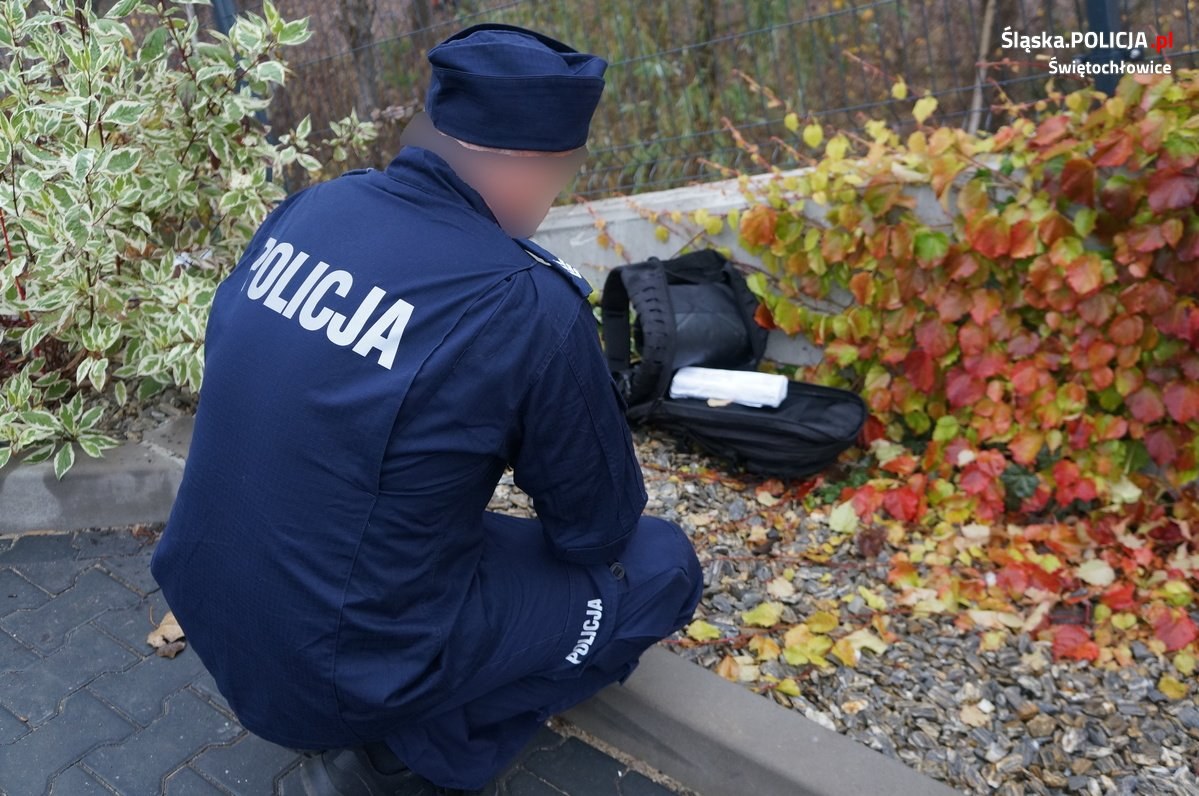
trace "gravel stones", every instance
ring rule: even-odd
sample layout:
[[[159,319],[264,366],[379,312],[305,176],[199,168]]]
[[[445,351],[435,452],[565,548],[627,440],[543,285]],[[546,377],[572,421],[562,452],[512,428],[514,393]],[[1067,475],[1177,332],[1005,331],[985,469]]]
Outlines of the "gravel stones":
[[[1199,795],[1199,711],[1192,701],[1153,701],[1159,676],[1173,669],[1147,647],[1134,651],[1133,665],[1114,672],[1075,662],[1054,662],[1050,646],[1016,631],[999,650],[981,651],[978,633],[959,631],[950,615],[915,616],[889,613],[889,629],[899,637],[882,654],[862,653],[856,668],[792,666],[782,658],[759,665],[760,674],[795,680],[801,695],[792,698],[759,682],[741,683],[772,700],[967,793],[1024,796],[1032,794],[1142,794]],[[665,506],[694,542],[705,572],[705,591],[696,615],[718,627],[729,640],[746,631],[739,614],[765,599],[778,600],[803,621],[822,600],[839,603],[843,629],[867,627],[873,612],[858,588],[886,593],[887,548],[875,559],[863,559],[851,545],[841,545],[826,563],[804,560],[797,554],[826,542],[832,536],[824,518],[810,517],[796,504],[780,526],[766,527],[766,514],[754,499],[754,488],[765,479],[732,475],[724,463],[685,449],[685,444],[655,430],[634,429],[634,437],[646,477],[650,514]],[[665,642],[670,650],[713,669],[726,654],[749,654],[720,643],[694,644],[681,632]],[[699,468],[710,468],[746,485],[741,491],[694,475]],[[793,594],[777,598],[769,584],[790,568]],[[752,537],[772,542],[767,548],[747,541]],[[767,510],[776,513],[789,507],[781,503]]]

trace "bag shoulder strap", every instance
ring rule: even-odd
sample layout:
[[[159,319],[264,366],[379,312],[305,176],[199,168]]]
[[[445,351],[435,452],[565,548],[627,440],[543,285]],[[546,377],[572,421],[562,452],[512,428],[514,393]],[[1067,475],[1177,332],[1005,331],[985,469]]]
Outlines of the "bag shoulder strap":
[[[654,258],[643,263],[615,268],[607,275],[601,301],[604,345],[609,367],[630,407],[659,398],[667,393],[672,375],[670,366],[674,359],[675,337],[674,317],[665,270],[661,261]],[[643,334],[644,344],[639,365],[635,370],[631,366],[629,306],[636,310]]]

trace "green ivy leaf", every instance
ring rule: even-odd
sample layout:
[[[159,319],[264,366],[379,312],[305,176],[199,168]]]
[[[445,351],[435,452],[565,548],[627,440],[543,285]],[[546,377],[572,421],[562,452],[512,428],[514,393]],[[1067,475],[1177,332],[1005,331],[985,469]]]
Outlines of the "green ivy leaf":
[[[1073,225],[1076,232],[1080,238],[1086,238],[1094,228],[1097,218],[1097,211],[1092,208],[1084,207],[1075,214]]]
[[[934,266],[944,259],[948,252],[949,246],[949,238],[945,233],[931,230],[920,230],[914,237],[915,252],[918,260],[923,266],[928,267]]]
[[[951,415],[945,415],[938,419],[933,432],[933,440],[940,442],[946,442],[950,441],[958,436],[960,432],[960,426],[956,418]]]

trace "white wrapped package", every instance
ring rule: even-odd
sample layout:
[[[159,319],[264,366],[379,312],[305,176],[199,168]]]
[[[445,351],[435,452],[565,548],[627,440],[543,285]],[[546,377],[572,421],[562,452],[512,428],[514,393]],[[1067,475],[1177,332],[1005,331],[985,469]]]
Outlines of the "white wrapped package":
[[[770,374],[753,371],[733,370],[688,366],[679,369],[674,375],[670,386],[669,397],[674,398],[691,398],[729,401],[752,407],[768,406],[777,408],[787,396],[789,378],[780,374]]]

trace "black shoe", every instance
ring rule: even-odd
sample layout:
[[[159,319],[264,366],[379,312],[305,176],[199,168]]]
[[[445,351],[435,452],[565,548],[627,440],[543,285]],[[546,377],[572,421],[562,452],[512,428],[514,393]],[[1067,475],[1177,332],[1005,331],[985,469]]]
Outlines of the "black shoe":
[[[306,756],[300,766],[300,780],[305,796],[433,796],[436,792],[434,786],[425,779],[406,767],[395,773],[382,773],[372,764],[369,756],[363,747],[326,750]]]

